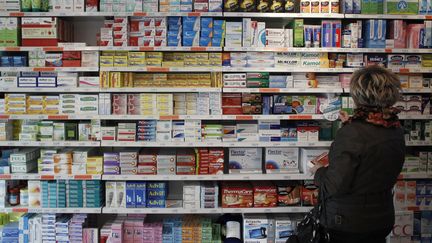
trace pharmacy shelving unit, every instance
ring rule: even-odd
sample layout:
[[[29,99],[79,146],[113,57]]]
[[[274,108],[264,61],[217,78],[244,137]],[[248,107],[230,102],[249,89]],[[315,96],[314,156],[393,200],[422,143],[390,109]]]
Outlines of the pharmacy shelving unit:
[[[45,13],[29,12],[24,13],[16,12],[0,12],[0,17],[75,17],[71,19],[90,18],[99,18],[115,16],[146,16],[150,17],[163,16],[197,16],[233,19],[245,17],[265,19],[269,20],[301,18],[308,19],[386,19],[431,20],[432,16],[416,15],[369,15],[347,14],[313,14],[291,13],[235,13],[231,12],[217,13],[193,13],[91,12],[78,13],[72,12],[49,12]],[[0,47],[0,51],[15,52],[38,50],[53,52],[70,51],[126,51],[197,52],[240,52],[261,51],[266,52],[329,53],[395,53],[432,54],[432,49],[353,48],[327,48],[265,47],[261,48],[240,47],[139,47],[62,46],[64,47]],[[88,180],[121,181],[224,181],[310,180],[313,176],[306,174],[233,174],[211,175],[75,175],[41,175],[34,173],[0,175],[0,180]],[[208,147],[329,147],[332,141],[306,142],[202,142],[198,143],[178,142],[132,142],[110,141],[54,141],[50,142],[22,141],[0,141],[0,147],[101,147],[105,148],[144,147],[181,147],[185,148]],[[333,93],[338,94],[349,93],[349,89],[338,88],[294,89],[258,88],[207,88],[203,87],[183,88],[169,87],[141,88],[11,88],[0,87],[0,92],[5,93],[140,93],[146,92],[157,93],[205,92],[244,93],[265,93],[310,94]],[[237,213],[302,213],[310,211],[310,207],[243,208],[188,209],[178,208],[36,208],[15,207],[0,209],[0,211],[7,212],[61,213],[130,214],[210,214]],[[40,68],[22,67],[0,67],[1,72],[29,71],[68,72],[89,72],[110,71],[133,72],[181,72],[185,73],[202,72],[260,72],[283,73],[296,72],[337,73],[351,73],[358,68],[310,68],[262,67],[258,68],[224,67],[199,68],[191,67],[173,67],[169,68],[161,67],[78,67],[64,68],[44,67]],[[241,115],[199,116],[142,116],[120,115],[0,115],[0,119],[85,120],[124,121],[148,119],[167,120],[219,120],[226,121],[233,120],[240,121],[273,119],[278,120],[324,120],[323,115]],[[404,68],[392,71],[405,74],[414,73],[432,73],[432,68]],[[423,179],[432,178],[432,174],[416,174],[401,174],[400,179]],[[428,120],[432,119],[432,115],[404,115],[400,119]],[[410,141],[405,144],[412,147],[425,147],[432,146],[432,142],[420,141]],[[432,93],[432,89],[404,89],[404,93]]]

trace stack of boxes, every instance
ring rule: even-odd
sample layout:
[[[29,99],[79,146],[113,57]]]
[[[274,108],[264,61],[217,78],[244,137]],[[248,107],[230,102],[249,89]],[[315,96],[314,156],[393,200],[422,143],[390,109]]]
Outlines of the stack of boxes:
[[[137,141],[142,141],[155,142],[156,140],[156,135],[157,121],[155,120],[143,120],[137,122]]]
[[[151,47],[156,46],[166,46],[166,35],[167,31],[166,22],[166,17],[135,17],[131,19],[130,27],[129,46],[147,46]]]
[[[0,122],[0,141],[5,141],[12,140],[13,128],[12,123],[9,121],[4,121]]]
[[[278,120],[262,120],[258,121],[258,131],[259,141],[264,142],[274,142],[281,141],[281,130],[280,121]]]
[[[54,154],[56,154],[60,152],[60,150],[58,149],[44,149],[40,150],[40,157],[38,160],[38,173],[41,174],[53,174],[55,173],[54,166]]]
[[[96,169],[96,161],[91,159],[89,167],[87,167],[87,164],[92,155],[95,155],[95,150],[92,148],[80,148],[80,149],[73,151],[72,168],[72,174],[87,174],[87,168],[91,169],[91,167],[95,168],[93,171],[88,171],[93,174],[97,171]]]
[[[179,175],[195,175],[196,173],[196,158],[195,153],[193,149],[185,149],[181,150],[177,150],[176,159],[176,174]]]
[[[168,23],[167,42],[167,46],[182,46],[182,38],[181,40],[182,32],[181,17],[168,17]]]
[[[45,55],[45,51],[39,50],[31,50],[33,51],[29,51],[29,66],[32,67],[45,67],[45,60],[46,56]]]
[[[168,191],[168,186],[166,182],[151,182],[147,183],[147,207],[150,208],[165,208]]]
[[[156,130],[156,141],[159,142],[170,142],[172,138],[172,122],[169,120],[159,120],[157,121]]]
[[[58,19],[55,17],[41,17],[37,18],[33,17],[29,18],[23,17],[21,20],[21,36],[22,46],[57,46],[59,37],[58,34]],[[43,36],[43,38],[40,37]]]
[[[138,174],[151,175],[153,175],[157,174],[157,151],[153,150],[146,150],[139,153],[138,158]]]
[[[223,41],[225,38],[225,20],[213,20],[213,18],[201,18],[201,25],[200,42],[200,46],[210,46],[219,47],[223,45]]]
[[[200,208],[201,189],[200,182],[185,182],[183,185],[183,208],[188,209],[193,209]]]
[[[2,153],[0,159],[0,174],[10,174],[10,164],[9,159],[11,154],[15,152],[18,152],[18,149],[16,148],[14,149],[5,149],[1,151]],[[431,167],[432,169],[432,164]]]
[[[229,173],[239,173],[258,174],[262,174],[262,148],[229,148]]]
[[[6,114],[25,114],[27,110],[26,107],[26,101],[27,95],[25,94],[12,94],[8,93],[10,94],[5,94],[5,110]]]
[[[85,197],[84,198],[84,207],[91,208],[95,208],[100,207],[103,205],[104,201],[104,196],[103,196],[105,193],[104,188],[104,184],[102,181],[98,180],[88,180],[84,181],[80,181],[83,183]]]
[[[56,214],[42,214],[42,230],[40,231],[44,232],[40,235],[42,235],[42,242],[51,242],[56,241],[56,235],[55,226],[56,218]],[[54,230],[53,228],[54,226]]]
[[[260,133],[259,134],[258,124],[252,123],[238,123],[236,126],[236,130],[237,140],[238,142],[249,141],[258,141],[258,137]]]
[[[103,170],[103,174],[120,174],[120,162],[119,153],[111,152],[112,153],[106,152],[103,155],[103,163],[104,165]]]
[[[104,164],[103,157],[99,156],[94,156],[86,158],[88,159],[85,165],[86,167],[86,174],[92,175],[99,174],[103,174],[104,168]]]
[[[112,114],[115,115],[126,115],[128,110],[128,106],[127,95],[125,94],[113,94],[112,97]]]
[[[112,20],[106,20],[105,19],[103,28],[101,28],[100,33],[100,38],[98,42],[98,45],[101,46],[113,46],[114,44],[113,31],[113,27],[114,21]],[[101,59],[102,61],[102,58]]]
[[[54,174],[71,174],[72,172],[72,164],[73,158],[72,151],[61,151],[63,152],[59,153],[53,155],[54,165]]]
[[[197,142],[201,141],[201,130],[202,124],[201,120],[185,120],[184,123],[184,141],[187,142]]]
[[[215,182],[202,182],[201,185],[201,197],[200,202],[201,204],[201,208],[218,208],[219,206],[218,201],[219,203],[219,188],[217,183]]]
[[[241,94],[242,98],[242,113],[240,114],[262,114],[262,109],[263,111],[262,104],[262,98],[261,94],[253,94],[247,93],[243,93]]]
[[[83,193],[84,189],[84,186],[82,181],[72,180],[67,182],[69,183],[66,185],[67,191],[68,193],[66,197],[67,199],[68,207],[75,207],[79,208],[80,207],[84,207],[84,197]]]
[[[125,151],[119,152],[120,162],[121,174],[137,174],[138,155],[138,151],[139,150],[135,149],[131,151]]]
[[[299,173],[299,150],[296,148],[265,148],[265,168],[267,174],[276,173]]]
[[[224,170],[224,151],[223,149],[215,148],[209,148],[211,149],[203,148],[198,148],[200,149],[196,149],[198,168],[198,174],[223,174]]]
[[[18,18],[8,17],[4,18],[0,18],[0,46],[19,46],[20,42],[19,33],[19,25]],[[3,6],[8,6],[5,4],[7,3],[3,4],[0,3],[0,12]],[[19,13],[19,2],[18,5],[18,10],[17,10]],[[11,7],[11,9],[16,9],[13,7]],[[11,1],[7,1],[8,3]]]
[[[136,124],[134,123],[118,123],[117,134],[117,141],[135,141],[136,139]]]
[[[162,242],[162,224],[160,223],[145,223],[143,229],[143,237],[142,241],[143,243]]]
[[[126,182],[126,208],[142,208],[146,207],[146,182]]]
[[[113,31],[113,45],[116,46],[128,46],[128,17],[116,17],[114,18]]]
[[[39,156],[39,149],[37,148],[25,148],[11,154],[9,160],[11,167],[11,173],[28,173],[32,171],[37,168],[37,160]]]
[[[29,202],[29,207],[41,207],[42,204],[41,199],[42,201],[41,192],[41,186],[40,181],[35,181],[29,180],[28,183]]]
[[[202,141],[209,142],[222,142],[223,132],[223,126],[218,124],[207,124],[202,126]]]
[[[226,29],[225,46],[228,47],[242,47],[242,35],[243,31],[242,27],[243,23],[241,22],[226,22]],[[249,39],[245,37],[245,40]]]
[[[185,141],[185,121],[172,121],[172,141],[174,142],[181,141]]]
[[[161,148],[158,153],[156,157],[157,165],[157,174],[160,175],[175,175],[176,173],[176,155],[175,150],[166,148]]]

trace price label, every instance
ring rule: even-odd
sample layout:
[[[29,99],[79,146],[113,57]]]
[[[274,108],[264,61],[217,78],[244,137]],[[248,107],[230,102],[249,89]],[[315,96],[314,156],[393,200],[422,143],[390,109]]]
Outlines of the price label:
[[[294,212],[300,212],[299,208],[292,208],[291,211]]]
[[[178,213],[179,212],[178,209],[174,209],[173,208],[172,213]]]
[[[267,208],[263,210],[265,211],[263,212],[269,213],[273,210]]]
[[[283,176],[283,179],[287,180],[291,180],[293,178],[290,176]]]
[[[316,143],[307,143],[308,146],[316,146]]]
[[[259,145],[259,143],[252,143],[251,146],[256,147],[260,146]]]
[[[250,180],[250,177],[249,176],[245,176],[244,175],[243,180]]]
[[[199,212],[195,209],[192,209],[191,208],[190,213],[196,213]]]
[[[152,209],[151,212],[154,213],[158,213],[160,211],[157,209]]]
[[[74,209],[73,208],[72,213],[80,213],[80,209],[78,208]]]
[[[112,213],[116,214],[120,211],[117,209],[112,209],[108,211],[111,213]]]
[[[210,210],[210,213],[218,213],[218,210],[214,209]]]

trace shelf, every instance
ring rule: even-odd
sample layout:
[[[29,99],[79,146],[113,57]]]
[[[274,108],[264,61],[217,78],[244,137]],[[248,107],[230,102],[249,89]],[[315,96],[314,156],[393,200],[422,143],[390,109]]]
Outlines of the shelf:
[[[399,175],[399,179],[432,179],[432,173],[404,173]]]
[[[134,46],[120,47],[116,46],[101,46],[97,48],[101,51],[162,51],[183,52],[220,52],[224,49],[221,47],[184,47],[180,46],[180,47],[175,46],[175,47],[170,46],[160,47],[156,47]]]
[[[95,72],[99,71],[99,67],[0,67],[0,72],[33,72],[31,71],[40,72],[55,72],[53,71],[62,72]]]
[[[130,141],[124,142],[126,141],[102,141],[101,144],[102,147],[192,147],[190,148],[199,147],[223,147],[223,143],[219,142],[185,142],[181,141],[177,142],[156,142],[136,141],[134,142]]]
[[[27,147],[97,147],[101,146],[99,141],[45,141],[13,141],[0,141],[0,146],[6,146]]]
[[[169,115],[165,116],[151,115],[101,115],[99,116],[101,120],[221,120],[221,116],[219,115]]]
[[[221,208],[195,209],[173,208],[109,208],[105,207],[102,209],[102,213],[107,214],[221,214],[223,213]]]
[[[17,120],[25,119],[38,120],[82,120],[95,119],[99,119],[99,115],[98,114],[80,115],[62,115],[64,114],[58,115],[48,115],[40,114],[42,115],[37,114],[35,115],[31,114],[15,115],[2,115],[4,114],[0,115],[0,120],[2,119]]]
[[[23,207],[17,206],[19,207],[12,207],[0,208],[0,212],[8,213],[11,212],[18,212],[39,213],[83,213],[96,214],[100,214],[102,210],[102,208],[101,207],[95,208],[33,208]]]
[[[398,48],[331,48],[325,47],[313,48],[291,47],[224,47],[223,49],[224,51],[241,52],[285,52],[318,53],[326,53],[330,52],[347,53],[432,53],[432,49],[410,49],[406,48],[402,49]]]
[[[238,92],[245,93],[343,93],[343,89],[341,88],[223,88],[223,92],[226,93],[240,93]]]
[[[100,175],[88,175],[84,174],[78,175],[64,175],[60,174],[52,175],[43,175],[35,173],[28,173],[24,174],[0,174],[0,180],[101,180],[102,176]]]
[[[291,147],[328,147],[332,144],[330,141],[310,142],[153,142],[137,141],[133,142],[115,141],[102,141],[101,144],[102,147],[229,147]]]
[[[61,46],[43,47],[0,47],[0,51],[13,51],[11,52],[38,50],[49,52],[74,51],[160,51],[183,52],[220,52],[224,51],[229,52],[289,52],[326,53],[330,52],[347,53],[432,53],[432,49],[428,48],[419,49],[401,48],[350,48],[314,47],[310,48],[296,47],[172,47],[168,46],[164,47],[125,46],[127,47],[109,46],[76,46],[70,45],[62,47]]]
[[[201,92],[221,92],[222,88],[206,87],[129,87],[127,88],[103,88],[99,91],[102,92],[123,92],[132,93],[151,92],[155,92],[180,93]]]
[[[41,51],[52,52],[73,51],[99,51],[101,47],[95,46],[80,46],[76,45],[78,46],[67,46],[63,47],[59,46],[43,47],[31,47],[27,46],[7,47],[0,47],[0,51],[17,51],[15,52],[24,51]]]
[[[406,146],[432,146],[432,141],[406,141]]]
[[[327,68],[313,67],[309,68],[299,67],[228,67],[224,66],[222,69],[223,72],[254,72],[287,73],[287,72],[294,73],[308,72],[323,73],[352,73],[360,68]],[[394,72],[403,74],[414,73],[432,73],[432,68],[412,68],[388,69]]]
[[[432,93],[432,89],[426,88],[404,88],[406,89],[402,89],[402,93],[428,93],[426,94]],[[343,88],[345,94],[346,93],[350,93],[350,88]]]
[[[206,87],[180,87],[176,88],[166,87],[140,87],[118,88],[93,88],[71,87],[65,87],[43,88],[24,88],[14,87],[12,88],[0,88],[0,92],[6,92],[37,93],[71,93],[69,92],[78,93],[97,93],[101,92],[108,93],[118,93],[122,92],[129,93],[134,93],[157,92],[177,93],[204,92],[221,92],[222,88]]]
[[[428,15],[400,15],[382,14],[346,14],[344,15],[346,19],[405,19],[420,20],[431,19],[432,16]]]
[[[323,115],[317,114],[306,114],[296,115],[286,114],[283,114],[279,115],[223,115],[220,120],[322,120],[324,119]]]
[[[98,88],[92,88],[72,87],[63,87],[43,88],[24,88],[15,87],[11,88],[0,88],[0,92],[6,92],[29,93],[71,93],[69,92],[78,93],[98,93],[102,91]]]
[[[293,206],[291,207],[283,207],[263,208],[224,208],[222,209],[223,213],[256,213],[260,214],[265,213],[305,213],[309,212],[312,208],[313,207],[299,206],[297,207]]]
[[[255,181],[268,180],[309,180],[313,178],[308,175],[299,173],[295,174],[234,174],[212,175],[103,175],[101,180],[110,181],[230,181],[251,180]]]
[[[224,12],[223,16],[226,17],[241,17],[262,18],[307,18],[328,19],[342,19],[344,18],[344,14],[338,14],[334,13],[330,14],[330,13],[326,14],[322,13],[271,13],[249,12]]]
[[[285,207],[263,208],[210,208],[206,209],[202,208],[196,209],[172,208],[109,208],[105,207],[102,209],[102,213],[107,214],[212,214],[235,213],[301,213],[308,212],[313,208],[309,207]]]
[[[52,17],[97,17],[114,16],[125,17],[134,16],[138,16],[145,17],[143,16],[155,17],[178,16],[201,16],[218,17],[222,17],[222,12],[153,12],[149,13],[141,12],[0,12],[0,16],[6,17],[10,16],[11,17],[27,17],[25,16],[34,17],[43,17],[47,16]]]
[[[402,120],[428,120],[432,119],[432,115],[398,115],[399,119]]]
[[[102,67],[101,66],[100,71],[124,72],[222,72],[222,67]]]
[[[271,68],[263,67],[223,67],[223,72],[269,72],[273,73],[275,72],[282,73],[293,72],[297,73],[304,72],[330,73],[351,73],[357,70],[357,68],[324,68],[316,67],[312,68],[294,67],[269,67]]]

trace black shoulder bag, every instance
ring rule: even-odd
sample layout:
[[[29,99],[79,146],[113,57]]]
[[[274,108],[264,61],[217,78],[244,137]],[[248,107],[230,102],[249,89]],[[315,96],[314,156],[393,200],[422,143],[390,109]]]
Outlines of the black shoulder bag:
[[[330,242],[330,238],[328,233],[326,229],[320,224],[320,220],[321,214],[325,208],[325,199],[323,194],[323,190],[319,190],[319,194],[318,203],[314,207],[303,219],[297,226],[297,234],[289,237],[286,243],[326,243]]]

